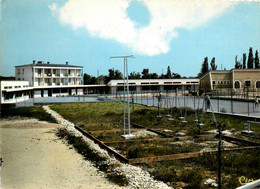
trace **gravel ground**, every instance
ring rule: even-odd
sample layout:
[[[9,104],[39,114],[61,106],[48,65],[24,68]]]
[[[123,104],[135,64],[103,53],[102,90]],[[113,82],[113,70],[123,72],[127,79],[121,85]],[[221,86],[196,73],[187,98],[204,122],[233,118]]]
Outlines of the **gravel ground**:
[[[148,172],[141,169],[141,168],[137,167],[127,164],[121,163],[117,160],[114,158],[110,157],[107,151],[102,149],[96,144],[91,140],[82,135],[81,133],[74,128],[74,124],[66,120],[56,112],[50,109],[49,106],[43,106],[46,112],[50,114],[56,119],[58,123],[64,127],[67,131],[76,136],[80,136],[89,144],[93,151],[94,151],[99,154],[99,156],[106,158],[106,161],[99,163],[108,164],[120,164],[120,166],[113,169],[112,169],[116,174],[120,175],[124,175],[127,179],[129,184],[128,184],[127,188],[158,189],[167,189],[171,188],[166,184],[162,182],[153,179]]]
[[[56,136],[58,124],[51,124],[33,119],[25,119],[23,120],[0,120],[0,145],[1,149],[0,156],[2,158],[3,162],[0,168],[0,188],[5,189],[13,188],[24,189],[30,189],[41,188],[45,189],[60,188],[73,188],[114,189],[121,188],[107,179],[105,174],[97,169],[91,162],[87,161],[70,146],[65,142]]]

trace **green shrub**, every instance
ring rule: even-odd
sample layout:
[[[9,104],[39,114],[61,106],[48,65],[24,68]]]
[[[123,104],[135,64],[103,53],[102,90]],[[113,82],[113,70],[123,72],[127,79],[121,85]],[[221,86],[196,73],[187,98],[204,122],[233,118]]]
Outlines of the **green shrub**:
[[[203,175],[203,170],[200,168],[193,168],[191,169],[186,169],[182,170],[179,176],[179,179],[183,181],[184,182],[188,183],[188,187],[186,188],[200,188],[202,187]]]
[[[133,158],[137,158],[144,157],[144,154],[142,148],[141,148],[138,146],[131,146],[127,151],[127,158],[131,159]]]
[[[153,174],[155,179],[160,180],[166,182],[172,182],[176,180],[176,172],[174,168],[174,166],[162,166],[158,167],[155,167],[157,168],[153,171],[152,175]]]

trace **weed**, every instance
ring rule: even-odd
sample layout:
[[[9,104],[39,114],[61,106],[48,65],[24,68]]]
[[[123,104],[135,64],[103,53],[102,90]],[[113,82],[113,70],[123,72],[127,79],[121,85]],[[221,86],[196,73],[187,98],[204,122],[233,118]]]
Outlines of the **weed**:
[[[6,118],[14,116],[26,117],[31,118],[35,118],[41,121],[47,121],[53,123],[57,123],[55,119],[49,114],[45,112],[41,106],[36,106],[32,107],[27,107],[11,108],[6,111],[3,111],[1,116],[4,118]]]

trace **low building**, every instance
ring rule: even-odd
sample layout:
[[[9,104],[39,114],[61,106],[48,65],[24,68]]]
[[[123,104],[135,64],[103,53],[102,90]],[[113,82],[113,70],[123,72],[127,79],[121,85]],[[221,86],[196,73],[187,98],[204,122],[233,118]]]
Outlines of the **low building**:
[[[199,86],[199,79],[197,78],[186,78],[184,79],[129,79],[128,84],[129,82],[129,91],[132,93],[142,93],[146,92],[150,93],[162,91],[161,92],[180,90],[178,91],[197,91]],[[117,94],[123,92],[124,88],[124,80],[112,80],[107,84],[110,88],[110,93],[113,94]]]
[[[16,80],[24,80],[29,81],[29,85],[34,87],[41,86],[67,86],[82,85],[83,83],[83,66],[79,66],[69,65],[67,61],[66,64],[54,64],[48,63],[50,62],[45,63],[41,61],[35,62],[37,61],[33,61],[33,63],[24,65],[15,66],[15,76]]]
[[[33,88],[31,87],[29,87],[29,81],[23,81],[7,80],[3,80],[5,81],[0,81],[0,86],[1,92],[0,94],[1,104],[14,104],[27,100],[32,96],[32,92]]]
[[[210,71],[202,76],[200,79],[200,89],[205,90],[203,91],[222,90],[231,89],[234,91],[242,91],[246,89],[246,90],[253,91],[260,91],[260,69],[233,69],[231,70],[218,70]]]

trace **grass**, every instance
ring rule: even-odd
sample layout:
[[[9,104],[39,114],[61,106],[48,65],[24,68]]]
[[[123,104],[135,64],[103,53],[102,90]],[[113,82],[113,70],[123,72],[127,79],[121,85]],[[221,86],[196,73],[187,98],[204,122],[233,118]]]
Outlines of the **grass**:
[[[209,178],[217,179],[217,159],[216,155],[202,155],[201,157],[192,159],[169,161],[159,162],[148,164],[142,164],[138,166],[142,167],[147,170],[157,179],[165,182],[169,182],[172,186],[177,187],[181,187],[180,183],[182,182],[186,183],[184,188],[209,188],[204,186],[203,182]],[[222,153],[222,184],[223,188],[235,188],[241,186],[239,182],[239,177],[243,176],[249,179],[257,180],[260,176],[260,165],[259,160],[260,150],[250,150],[242,152]]]
[[[100,130],[119,129],[123,128],[123,102],[92,102],[90,103],[78,103],[60,104],[52,105],[51,108],[56,111],[60,113],[63,117],[89,131]],[[148,107],[140,105],[134,105],[134,112],[132,112],[133,105],[131,105],[131,122],[147,127],[158,129],[160,128],[165,129],[170,129],[174,132],[184,129],[186,129],[188,133],[192,135],[198,133],[198,129],[197,125],[193,120],[195,119],[194,112],[190,109],[187,110],[187,115],[186,119],[188,122],[188,124],[183,124],[178,118],[180,115],[180,109],[176,108],[172,108],[172,114],[175,119],[173,121],[169,121],[167,117],[157,118],[157,108],[152,107]],[[226,129],[231,129],[242,130],[246,120],[242,118],[238,118],[234,119],[229,116],[219,115],[215,115],[218,121],[227,123]],[[212,115],[206,112],[203,117],[204,117],[203,122],[205,124],[201,129],[201,133],[204,133],[208,130],[215,129],[212,125]],[[200,112],[197,116],[201,116]],[[184,108],[182,111],[184,112]]]
[[[151,142],[146,144],[142,144],[142,141],[137,142],[137,143],[129,145],[113,145],[114,148],[118,150],[124,155],[128,158],[138,158],[149,157],[166,155],[184,153],[199,151],[202,148],[195,144],[183,144],[183,145],[166,142]]]
[[[206,179],[211,178],[216,179],[217,171],[217,166],[216,155],[204,155],[198,158],[183,160],[165,161],[148,164],[143,164],[139,165],[150,172],[156,179],[166,182],[175,187],[190,188],[206,188],[203,183]],[[79,103],[52,105],[52,108],[62,115],[64,118],[69,120],[89,131],[123,129],[123,103],[119,102],[100,102],[98,103]],[[188,124],[183,124],[178,118],[181,114],[180,108],[172,108],[172,114],[175,119],[170,122],[167,117],[157,118],[157,108],[148,107],[140,105],[135,105],[135,111],[131,113],[131,122],[147,127],[159,130],[168,129],[172,130],[173,136],[179,131],[183,131],[190,135],[198,135],[198,128],[195,122],[192,121],[195,119],[194,113],[191,109],[187,109],[187,118]],[[255,179],[260,177],[258,170],[260,169],[258,160],[259,156],[259,150],[250,150],[248,151],[223,153],[222,159],[223,163],[223,188],[233,188],[239,186],[238,178],[244,176],[250,179]],[[147,144],[140,142],[129,145],[117,145],[113,144],[113,147],[129,158],[143,157],[180,153],[193,152],[202,149],[195,144],[174,145],[168,142],[161,143],[151,142]],[[219,115],[215,115],[218,122],[225,124],[225,130],[233,129],[238,132],[243,130],[246,118],[234,118],[230,116],[217,114]],[[99,139],[106,142],[118,140],[122,139],[118,130],[117,133],[104,133],[94,135]],[[215,129],[213,126],[212,113],[205,113],[203,121],[204,125],[201,129],[202,134],[210,130]],[[259,132],[259,127],[252,125],[251,129]],[[202,116],[200,111],[198,116]]]
[[[118,130],[111,133],[98,133],[98,134],[90,132],[91,135],[104,142],[109,142],[120,141],[124,140],[122,136],[120,135],[123,135],[123,130],[119,130],[118,132]],[[151,139],[156,138],[162,138],[159,136],[148,136],[150,137],[145,137],[142,139],[147,138]],[[131,140],[135,140],[137,141],[141,139],[133,139]]]
[[[41,121],[47,121],[52,123],[56,123],[56,121],[50,114],[46,113],[42,107],[40,106],[35,106],[33,107],[27,107],[11,108],[7,110],[2,112],[2,118],[5,118],[17,116],[22,117],[35,118]]]

